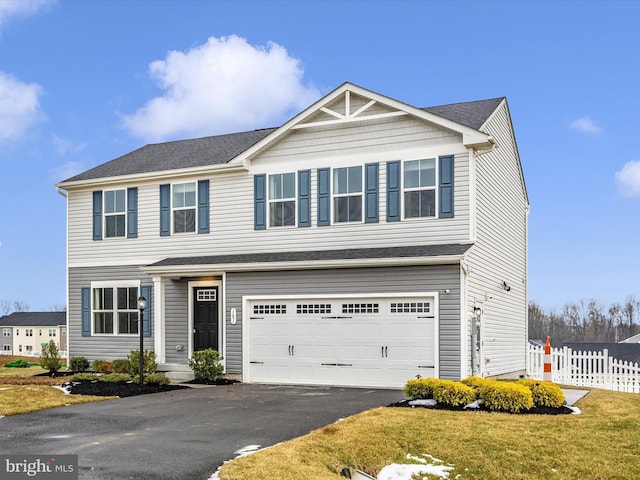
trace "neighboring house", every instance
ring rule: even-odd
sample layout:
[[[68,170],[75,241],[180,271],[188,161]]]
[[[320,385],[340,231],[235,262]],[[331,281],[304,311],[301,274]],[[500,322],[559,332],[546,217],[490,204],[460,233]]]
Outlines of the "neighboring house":
[[[608,355],[621,362],[640,363],[640,344],[636,343],[622,343],[594,342],[590,343],[572,342],[566,342],[562,345],[570,348],[575,352],[601,352],[606,349],[608,351]]]
[[[15,312],[0,318],[0,328],[2,332],[1,343],[1,353],[9,355],[40,356],[43,347],[51,340],[55,342],[62,356],[66,356],[67,341],[66,312]]]
[[[620,343],[633,343],[637,344],[640,343],[640,334],[636,334],[619,342]]]
[[[222,352],[227,374],[239,374],[247,382],[399,387],[415,375],[459,379],[468,375],[513,376],[525,373],[527,334],[527,193],[506,98],[499,98],[419,109],[346,82],[280,127],[232,134],[148,145],[57,184],[68,200],[68,310],[70,355],[109,359],[124,357],[139,345],[136,299],[140,294],[150,301],[143,319],[144,347],[154,349],[162,370],[188,372],[187,360],[195,350],[211,347]]]

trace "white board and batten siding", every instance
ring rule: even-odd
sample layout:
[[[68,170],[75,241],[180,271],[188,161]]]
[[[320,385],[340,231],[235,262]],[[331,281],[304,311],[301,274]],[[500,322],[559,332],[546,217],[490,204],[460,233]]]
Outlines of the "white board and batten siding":
[[[475,163],[475,242],[467,257],[468,271],[468,313],[472,312],[474,305],[482,308],[481,340],[482,344],[481,373],[485,376],[498,376],[524,372],[526,367],[527,321],[527,225],[528,203],[506,103],[503,103],[482,129],[490,132],[497,140],[498,148],[477,157]],[[503,281],[510,287],[508,291],[503,288]]]
[[[179,182],[194,181],[208,178],[210,182],[210,234],[183,234],[159,237],[159,185],[167,181],[150,181],[101,187],[106,189],[138,186],[138,239],[125,238],[92,240],[91,221],[92,189],[70,190],[68,197],[69,219],[68,238],[69,266],[149,264],[171,256],[225,254],[289,251],[293,242],[298,250],[310,250],[406,246],[429,243],[456,243],[469,241],[470,200],[469,195],[469,155],[462,145],[460,136],[409,117],[402,116],[368,121],[335,130],[336,126],[295,130],[253,159],[248,172],[221,174],[180,178]],[[386,161],[433,158],[454,153],[455,217],[448,219],[411,219],[386,223]],[[379,223],[360,223],[336,224],[324,227],[317,227],[317,168],[362,165],[379,162]],[[253,176],[257,173],[282,173],[311,169],[311,228],[282,227],[254,231]]]

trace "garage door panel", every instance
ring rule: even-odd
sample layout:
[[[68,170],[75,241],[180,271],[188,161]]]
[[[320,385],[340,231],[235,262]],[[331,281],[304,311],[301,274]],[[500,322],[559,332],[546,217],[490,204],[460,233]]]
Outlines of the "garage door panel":
[[[433,299],[413,299],[395,300],[391,297],[369,298],[355,298],[343,299],[329,298],[318,300],[279,300],[256,302],[262,318],[249,318],[249,359],[260,363],[249,363],[249,380],[259,382],[362,386],[402,387],[408,379],[417,376],[434,376],[436,342]]]

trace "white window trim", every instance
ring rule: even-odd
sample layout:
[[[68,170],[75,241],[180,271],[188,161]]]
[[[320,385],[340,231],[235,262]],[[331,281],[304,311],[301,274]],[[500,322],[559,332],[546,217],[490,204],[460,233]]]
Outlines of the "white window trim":
[[[365,219],[365,198],[364,194],[365,188],[365,166],[362,164],[356,164],[352,165],[349,165],[331,168],[330,175],[331,199],[330,197],[331,221],[331,225],[346,225],[364,223]],[[357,196],[353,192],[342,194],[336,194],[334,186],[334,171],[347,168],[360,167],[361,173],[361,188],[360,192],[361,202],[361,217],[360,221],[353,221],[337,222],[335,219],[335,199],[343,197],[353,197]]]
[[[177,182],[170,185],[170,221],[171,235],[190,235],[197,234],[198,230],[198,182],[194,180],[195,181]],[[174,207],[174,187],[178,185],[186,185],[189,184],[194,184],[195,188],[195,202],[193,207]],[[174,212],[179,211],[185,211],[188,210],[194,210],[194,231],[190,232],[175,232]]]
[[[90,286],[91,316],[91,336],[118,337],[138,337],[140,333],[132,334],[127,333],[123,334],[118,333],[117,317],[114,317],[114,333],[95,333],[94,314],[95,312],[93,302],[93,292],[94,288],[126,288],[137,287],[138,291],[138,295],[140,295],[141,284],[140,280],[129,280],[125,281],[92,281]],[[114,314],[118,311],[116,307],[113,310]]]
[[[120,239],[127,238],[127,222],[128,200],[127,189],[112,189],[110,190],[104,190],[102,195],[103,199],[103,228],[104,233],[103,238],[106,240]],[[106,192],[116,192],[118,191],[124,191],[124,210],[121,212],[106,213]],[[116,216],[120,215],[124,216],[124,231],[123,235],[119,236],[115,236],[111,237],[107,236],[107,217]]]
[[[273,228],[277,229],[288,228],[296,228],[298,225],[298,207],[299,209],[298,200],[298,178],[297,172],[282,172],[278,173],[270,173],[266,175],[266,186],[267,210],[266,214],[267,220],[267,229]],[[294,174],[294,196],[280,199],[270,199],[270,177],[273,175],[285,175],[288,174]],[[294,225],[287,225],[271,226],[271,212],[270,205],[273,203],[280,203],[294,200]]]
[[[11,328],[3,328],[3,337],[10,337],[11,335]]]
[[[438,193],[439,183],[439,156],[434,157],[414,158],[402,160],[401,165],[401,182],[402,186],[401,197],[401,219],[404,221],[419,221],[430,220],[439,218],[439,197]],[[415,187],[405,188],[405,164],[408,162],[422,160],[431,160],[432,158],[435,162],[435,185],[432,187]],[[434,190],[435,206],[435,215],[433,216],[406,217],[405,212],[405,192],[418,191],[424,191],[427,190]]]

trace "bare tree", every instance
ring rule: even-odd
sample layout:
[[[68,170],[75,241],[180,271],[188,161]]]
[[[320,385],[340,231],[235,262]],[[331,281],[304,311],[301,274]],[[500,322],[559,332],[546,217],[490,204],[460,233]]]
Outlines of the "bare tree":
[[[67,310],[67,306],[62,304],[54,304],[51,308],[52,311],[57,312],[66,312]]]
[[[12,306],[10,302],[6,300],[0,300],[0,316],[5,316],[11,313],[12,311]]]
[[[625,337],[632,337],[635,333],[636,327],[635,320],[637,319],[640,309],[640,302],[636,299],[634,295],[629,295],[626,300],[624,305],[622,307],[622,314],[623,320],[626,325],[628,329],[625,333]]]
[[[30,305],[22,301],[15,301],[13,305],[13,308],[14,312],[28,312],[30,309]]]

